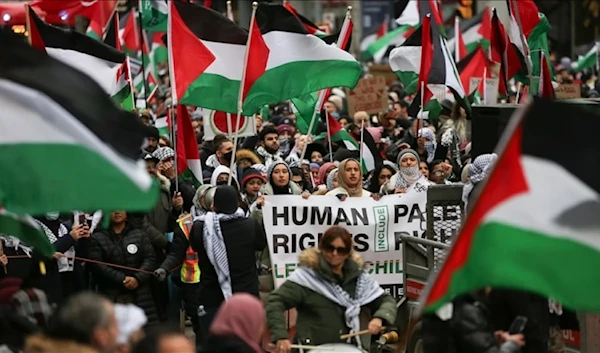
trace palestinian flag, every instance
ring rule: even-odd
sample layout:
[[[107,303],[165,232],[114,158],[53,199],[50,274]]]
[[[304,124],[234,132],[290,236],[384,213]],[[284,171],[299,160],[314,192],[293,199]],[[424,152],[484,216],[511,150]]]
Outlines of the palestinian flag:
[[[454,26],[456,37],[454,49],[454,55],[456,64],[457,63],[463,58],[467,55],[467,50],[466,46],[464,42],[463,36],[460,30],[460,18],[459,16],[455,16],[455,24]]]
[[[177,154],[177,167],[178,172],[183,179],[193,182],[196,187],[202,184],[202,170],[198,147],[194,130],[193,129],[190,117],[186,106],[179,104],[176,109],[176,132]]]
[[[166,0],[140,0],[141,23],[143,29],[148,31],[155,32],[167,32],[168,12],[168,5]]]
[[[541,60],[540,67],[543,69],[540,75],[539,82],[538,96],[551,99],[555,97],[554,88],[551,75],[547,65],[546,65],[546,59],[542,51],[542,55],[540,57],[540,62]]]
[[[0,36],[0,45],[4,50],[0,51],[0,104],[5,112],[0,117],[0,169],[2,173],[0,180],[0,203],[8,210],[17,214],[43,214],[50,211],[67,212],[74,210],[119,210],[146,211],[153,207],[157,199],[158,190],[139,159],[140,149],[145,138],[145,128],[135,114],[125,112],[116,106],[99,86],[88,76],[28,45],[11,33],[3,32]],[[86,39],[103,44],[83,35]]]
[[[389,64],[391,68],[395,73],[404,87],[405,94],[414,94],[418,89],[417,85],[419,76],[422,55],[422,27],[420,26],[413,32],[403,44],[393,50],[390,54]]]
[[[474,87],[471,81],[473,78],[477,78],[481,79],[484,75],[489,78],[494,70],[494,63],[489,59],[481,46],[461,60],[457,65],[457,69],[459,73],[462,85],[467,95],[471,95],[476,90],[478,85]]]
[[[492,61],[500,64],[499,83],[499,93],[505,96],[508,96],[508,81],[522,68],[524,64],[518,54],[517,55],[518,50],[512,42],[506,33],[503,25],[499,18],[495,9],[494,8],[492,16],[491,57]]]
[[[594,46],[583,56],[580,55],[574,68],[574,72],[579,72],[591,68],[598,68],[600,64],[599,63],[600,42],[596,42]]]
[[[326,89],[321,91],[315,92],[291,99],[292,102],[297,111],[296,116],[296,124],[299,131],[303,134],[307,134],[309,129],[312,117],[323,109],[323,105],[331,92],[331,88]],[[339,34],[326,37],[324,37],[323,41],[328,44],[335,44],[337,47],[349,52],[351,43],[351,38],[353,27],[353,22],[348,13]],[[318,126],[317,122],[314,122],[311,134],[315,134],[317,130]]]
[[[117,4],[118,0],[83,1],[81,0],[62,0],[58,1],[52,0],[34,0],[29,5],[41,11],[45,14],[44,17],[47,22],[58,25],[68,25],[74,28],[76,17],[81,16],[91,20],[95,17],[96,12],[101,12],[108,18],[110,18],[111,12]]]
[[[305,17],[298,13],[296,9],[288,1],[284,1],[284,7],[291,13],[300,20],[305,29],[308,34],[314,35],[318,37],[326,37],[328,34],[319,29],[319,27]]]
[[[112,5],[112,8],[108,8],[102,4],[97,3],[94,7],[93,14],[86,32],[87,35],[99,41],[103,41],[106,36],[107,32],[112,20],[113,16],[116,12],[118,1],[109,1],[106,2],[109,6]]]
[[[30,246],[43,255],[49,257],[53,256],[55,252],[54,246],[49,242],[48,238],[33,218],[27,215],[20,217],[7,211],[0,206],[0,234],[4,234],[16,237],[24,243]]]
[[[125,60],[125,55],[114,48],[78,32],[49,25],[40,19],[30,7],[29,16],[32,46],[41,50],[45,50],[50,56],[63,62],[75,68],[89,76],[111,96],[117,93],[118,89],[116,80],[117,72]]]
[[[343,86],[353,88],[356,84],[362,71],[359,63],[349,54],[340,49],[328,45],[318,38],[307,33],[301,22],[281,5],[261,4],[257,9],[255,22],[251,24],[251,34],[248,61],[244,75],[244,88],[240,89],[248,33],[217,12],[193,4],[170,2],[169,53],[174,101],[182,103],[236,114],[238,97],[241,90],[244,99],[243,115],[251,116],[266,104],[283,101],[329,87]],[[188,54],[191,50],[199,54],[191,58]]]
[[[141,43],[140,32],[138,24],[138,15],[136,9],[131,9],[127,16],[124,28],[120,32],[120,36],[122,44],[123,50],[127,55],[131,57],[138,58],[139,52],[141,49]]]
[[[329,115],[326,110],[321,110],[321,119],[329,125],[327,131],[328,135],[327,138],[345,148],[351,151],[360,151],[362,148],[363,157],[361,161],[361,165],[362,169],[365,174],[374,169],[376,165],[383,163],[382,158],[377,148],[373,138],[367,130],[363,128],[363,144],[361,146],[358,138],[353,137],[347,130],[345,130],[337,120]],[[316,138],[317,141],[320,138]]]
[[[394,11],[397,16],[396,23],[401,26],[406,25],[414,27],[418,26],[422,22],[423,18],[429,14],[431,14],[433,20],[441,33],[444,33],[444,23],[437,0],[399,0],[394,6]]]
[[[491,11],[489,7],[486,7],[483,11],[469,19],[459,22],[459,32],[460,36],[456,37],[456,26],[448,31],[448,49],[455,55],[457,38],[462,37],[467,54],[471,53],[477,49],[479,45],[484,48],[485,51],[489,49],[491,37]],[[461,55],[461,61],[465,56]]]
[[[171,133],[170,132],[169,124],[169,120],[167,116],[163,116],[165,117],[160,117],[155,120],[155,124],[154,125],[159,131],[159,135],[162,136],[166,136],[170,138]]]
[[[376,40],[371,44],[362,52],[361,57],[365,60],[372,60],[377,63],[381,63],[386,57],[389,57],[391,50],[396,47],[403,44],[406,40],[414,31],[414,27],[407,25],[402,25],[389,32]]]
[[[447,43],[438,30],[438,26],[434,25],[429,15],[423,19],[422,24],[409,38],[403,45],[393,50],[390,56],[390,64],[393,70],[405,86],[405,91],[411,93],[418,92],[424,95],[424,105],[427,105],[433,94],[427,85],[442,85],[448,88],[453,93],[455,100],[460,102],[467,112],[471,112],[454,62],[447,48]],[[420,105],[420,100],[414,99],[413,104]],[[421,84],[426,88],[421,93]]]
[[[118,51],[122,51],[121,41],[120,40],[120,21],[118,12],[115,11],[110,22],[107,30],[105,36],[104,43],[118,50]]]
[[[430,284],[421,299],[426,311],[434,311],[458,295],[488,286],[526,290],[552,298],[573,310],[591,312],[600,310],[599,289],[592,284],[600,281],[596,271],[589,271],[600,266],[600,243],[598,239],[598,216],[600,184],[595,172],[596,163],[583,163],[568,151],[558,152],[555,143],[565,138],[572,143],[572,148],[583,156],[596,156],[599,152],[594,126],[600,128],[600,109],[597,103],[576,103],[538,99],[514,116],[501,141],[501,153],[492,171],[483,185],[475,204],[436,277]],[[564,116],[570,116],[569,124],[560,123]]]
[[[161,38],[165,35],[161,32],[155,32],[152,38],[150,57],[154,65],[155,74],[158,74],[157,70],[157,66],[160,64],[168,61],[168,51],[166,45],[163,43]]]
[[[121,106],[123,110],[130,111],[135,111],[135,105],[132,87],[130,67],[129,64],[129,58],[126,58],[125,62],[122,65],[117,72],[117,93],[111,97],[115,103]]]

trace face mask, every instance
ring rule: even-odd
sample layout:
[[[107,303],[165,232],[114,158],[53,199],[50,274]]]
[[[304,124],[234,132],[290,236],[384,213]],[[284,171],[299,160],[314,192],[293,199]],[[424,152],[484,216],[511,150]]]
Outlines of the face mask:
[[[46,218],[49,220],[57,220],[59,217],[60,213],[58,212],[50,212],[46,213]]]
[[[404,179],[406,181],[410,184],[414,183],[416,181],[420,178],[421,175],[418,164],[414,166],[406,167],[401,167],[400,169],[400,173]]]
[[[227,153],[226,152],[223,156],[223,158],[226,162],[230,163],[232,158],[233,152],[231,151]]]
[[[217,181],[216,185],[219,186],[223,185],[227,185],[228,183],[228,181],[226,180],[222,180],[224,181]]]

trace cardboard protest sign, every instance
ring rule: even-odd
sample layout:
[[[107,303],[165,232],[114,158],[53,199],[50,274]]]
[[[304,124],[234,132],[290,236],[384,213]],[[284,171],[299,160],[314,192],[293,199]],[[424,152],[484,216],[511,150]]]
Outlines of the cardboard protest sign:
[[[555,88],[555,95],[557,99],[576,99],[581,98],[581,88],[579,84],[562,84]]]
[[[358,111],[365,111],[370,114],[377,114],[380,112],[388,110],[388,95],[385,77],[379,76],[374,77],[360,79],[358,83],[354,89],[348,93],[348,111],[351,117]]]
[[[403,281],[402,244],[396,233],[409,234],[418,237],[425,237],[426,223],[426,187],[406,194],[384,196],[378,201],[368,198],[347,198],[344,202],[333,196],[312,196],[306,200],[299,196],[266,196],[263,211],[263,218],[272,264],[272,270],[276,287],[282,284],[298,265],[298,257],[305,248],[317,247],[323,233],[332,225],[339,225],[347,228],[353,236],[355,250],[365,261],[367,271],[387,290],[395,297],[403,294]]]

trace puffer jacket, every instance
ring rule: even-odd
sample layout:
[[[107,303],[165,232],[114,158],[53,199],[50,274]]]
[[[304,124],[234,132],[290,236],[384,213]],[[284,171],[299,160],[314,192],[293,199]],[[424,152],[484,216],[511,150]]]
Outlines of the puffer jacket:
[[[452,304],[452,316],[448,321],[443,321],[433,313],[424,315],[422,323],[424,339],[424,350],[429,353],[512,353],[519,352],[519,346],[514,342],[508,341],[499,346],[495,338],[488,305],[488,300],[484,295],[476,294],[467,294],[455,299]]]
[[[110,229],[99,229],[91,236],[90,259],[152,272],[156,267],[154,250],[149,240],[142,230],[133,228],[128,224],[121,235],[117,235]],[[151,275],[147,273],[137,272],[122,269],[94,263],[90,263],[89,267],[98,292],[104,295],[113,301],[121,301],[121,298],[130,298],[133,303],[144,310],[150,325],[158,322],[157,312],[150,285]],[[130,290],[125,288],[123,282],[126,276],[135,277],[139,284],[138,289]]]
[[[339,336],[349,332],[345,319],[345,308],[312,290],[287,280],[269,296],[266,307],[268,328],[273,342],[288,338],[288,333],[284,318],[284,312],[291,308],[296,308],[298,312],[295,341],[305,342],[310,339],[310,345],[317,345],[329,343],[343,343]],[[299,258],[299,265],[308,267],[316,271],[327,281],[338,284],[353,297],[356,291],[357,280],[363,269],[363,261],[359,255],[354,253],[346,261],[343,268],[344,277],[340,282],[333,274],[329,266],[317,248],[311,248],[303,251]],[[364,307],[370,309],[373,317],[382,319],[384,325],[394,324],[396,317],[396,302],[390,295],[386,293]]]

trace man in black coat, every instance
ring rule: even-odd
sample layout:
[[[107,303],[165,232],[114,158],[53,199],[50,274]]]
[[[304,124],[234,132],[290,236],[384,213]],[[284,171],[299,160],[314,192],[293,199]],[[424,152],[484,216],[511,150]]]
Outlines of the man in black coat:
[[[245,217],[245,213],[238,206],[238,200],[237,191],[231,186],[222,185],[217,188],[212,206],[213,212],[209,212],[203,220],[199,220],[194,223],[191,234],[191,240],[192,248],[198,252],[201,275],[200,280],[200,297],[198,310],[199,320],[199,334],[196,341],[202,343],[208,335],[210,325],[218,309],[225,297],[235,293],[244,292],[252,294],[258,297],[258,273],[256,265],[255,252],[263,249],[266,245],[266,238],[263,229],[255,219]],[[226,257],[219,257],[223,244]],[[224,273],[223,267],[228,267],[228,273]],[[215,221],[219,223],[221,229],[215,226]],[[213,251],[206,251],[207,247]]]

